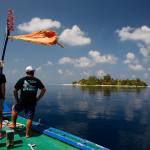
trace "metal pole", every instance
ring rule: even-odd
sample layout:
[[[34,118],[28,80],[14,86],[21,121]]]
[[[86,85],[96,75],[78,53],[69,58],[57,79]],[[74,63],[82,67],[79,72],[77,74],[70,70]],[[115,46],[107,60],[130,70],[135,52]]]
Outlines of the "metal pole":
[[[10,8],[9,10],[8,8],[7,17],[6,31],[5,38],[3,47],[1,59],[0,62],[1,60],[0,65],[0,73],[3,73],[4,61],[6,49],[8,41],[8,37],[9,37],[11,31],[13,31],[13,24],[14,26],[13,20],[14,20],[13,16],[13,12]]]
[[[4,61],[5,54],[6,48],[8,41],[8,37],[10,34],[11,33],[7,31],[4,44],[2,56],[1,60]]]
[[[10,34],[10,32],[9,31],[5,31],[7,32],[6,35],[4,43],[2,55],[1,60],[2,62],[0,63],[2,63],[0,68],[0,72],[3,73],[3,64],[5,56],[6,49],[8,41],[8,37]]]

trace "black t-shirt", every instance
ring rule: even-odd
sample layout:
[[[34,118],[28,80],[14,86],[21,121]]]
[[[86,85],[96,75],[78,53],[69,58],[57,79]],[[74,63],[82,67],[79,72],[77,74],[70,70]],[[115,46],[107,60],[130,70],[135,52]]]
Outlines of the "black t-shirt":
[[[38,89],[43,89],[44,87],[43,83],[37,78],[28,76],[24,77],[17,81],[16,86],[15,84],[15,89],[18,90],[20,90],[20,98],[21,102],[23,102],[25,104],[36,104],[36,97]]]
[[[3,83],[6,83],[6,78],[4,74],[0,74],[0,99],[4,98],[4,94],[3,96],[1,86]]]

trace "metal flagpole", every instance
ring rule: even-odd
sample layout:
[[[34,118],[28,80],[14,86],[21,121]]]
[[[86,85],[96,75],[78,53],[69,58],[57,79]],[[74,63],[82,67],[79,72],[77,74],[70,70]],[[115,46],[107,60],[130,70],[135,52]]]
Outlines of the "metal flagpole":
[[[5,37],[4,44],[2,52],[2,54],[0,62],[0,72],[3,73],[4,61],[6,49],[8,41],[8,38],[10,34],[10,32],[14,30],[13,25],[14,27],[14,23],[13,20],[14,22],[13,11],[10,9],[8,9],[7,15],[7,19],[6,32]]]

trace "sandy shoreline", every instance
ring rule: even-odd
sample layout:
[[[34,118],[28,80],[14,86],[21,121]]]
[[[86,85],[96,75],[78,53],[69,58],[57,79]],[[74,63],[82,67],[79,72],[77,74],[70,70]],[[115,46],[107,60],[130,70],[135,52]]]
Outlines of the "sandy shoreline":
[[[129,88],[135,87],[133,88],[138,87],[150,87],[150,85],[148,86],[136,86],[122,85],[88,85],[74,84],[62,84],[60,85],[69,86],[80,86],[78,87],[85,86],[89,86],[102,87],[131,87]]]

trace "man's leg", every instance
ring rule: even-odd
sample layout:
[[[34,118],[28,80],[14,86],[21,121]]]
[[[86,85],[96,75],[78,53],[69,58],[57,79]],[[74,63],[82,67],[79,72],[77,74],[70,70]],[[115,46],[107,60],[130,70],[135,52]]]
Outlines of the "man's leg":
[[[0,139],[2,136],[2,111],[0,111]]]
[[[2,128],[2,111],[0,111],[0,131]]]
[[[32,121],[34,116],[35,110],[35,105],[30,105],[26,106],[26,107],[25,111],[27,120],[26,125],[26,137],[30,137],[31,135],[31,131]]]
[[[4,100],[2,99],[0,99],[0,139],[2,136],[2,118],[3,108],[3,104]]]
[[[31,136],[31,132],[30,129],[31,131],[32,120],[31,119],[27,119],[26,126],[26,137],[30,137]]]
[[[18,116],[16,112],[12,110],[12,127],[15,127],[16,126],[16,122],[17,116]]]
[[[18,109],[17,111],[17,109],[19,106],[17,104],[13,106],[12,109],[12,123],[8,125],[8,127],[13,128],[17,127],[16,126],[16,122],[18,114],[17,113],[18,110],[21,111]],[[21,107],[20,108],[21,110]]]
[[[15,128],[16,126],[16,120],[18,115],[17,114],[15,111],[12,111],[12,123],[7,126],[10,128]]]

